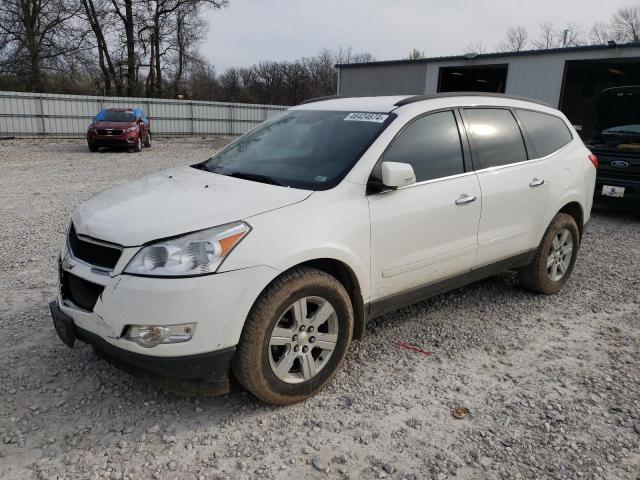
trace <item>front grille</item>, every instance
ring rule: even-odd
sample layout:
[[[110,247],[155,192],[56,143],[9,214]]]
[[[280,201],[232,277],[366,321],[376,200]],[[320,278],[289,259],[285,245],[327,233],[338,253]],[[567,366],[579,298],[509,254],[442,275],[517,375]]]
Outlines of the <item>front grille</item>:
[[[82,279],[65,271],[60,271],[61,283],[61,295],[64,300],[68,300],[78,307],[88,311],[92,311],[99,297],[104,289],[104,287]]]
[[[118,136],[122,135],[124,131],[121,129],[98,129],[96,134],[103,136]]]
[[[68,238],[69,242],[69,246],[74,257],[91,265],[112,270],[118,262],[122,252],[119,248],[91,242],[81,239],[77,234],[73,225],[71,225]]]

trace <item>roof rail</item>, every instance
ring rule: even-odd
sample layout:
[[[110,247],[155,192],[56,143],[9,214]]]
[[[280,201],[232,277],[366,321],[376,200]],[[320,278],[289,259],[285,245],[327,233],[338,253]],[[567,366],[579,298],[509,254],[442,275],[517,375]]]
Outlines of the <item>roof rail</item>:
[[[305,100],[298,104],[299,105],[303,105],[305,104],[328,100],[346,98],[350,98],[350,97],[338,95],[331,95],[329,96],[325,96],[317,97]]]
[[[542,101],[520,96],[508,95],[502,93],[486,92],[443,92],[441,93],[426,95],[417,95],[405,98],[395,103],[394,106],[399,107],[421,101],[441,98],[456,97],[478,96],[483,97],[493,97],[526,101],[549,107],[548,103]]]

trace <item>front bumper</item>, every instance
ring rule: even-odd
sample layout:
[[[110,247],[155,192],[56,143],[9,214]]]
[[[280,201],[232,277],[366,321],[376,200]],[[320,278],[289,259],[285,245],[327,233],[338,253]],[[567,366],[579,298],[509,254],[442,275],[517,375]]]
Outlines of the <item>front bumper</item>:
[[[106,147],[121,146],[133,146],[137,139],[137,133],[133,132],[134,133],[119,135],[120,136],[112,135],[103,135],[87,134],[87,142],[94,146],[102,146]]]
[[[116,347],[99,336],[75,325],[72,318],[64,313],[59,306],[57,301],[51,301],[50,308],[56,331],[63,342],[72,347],[76,339],[94,346],[97,354],[115,366],[137,376],[157,375],[176,380],[202,382],[219,388],[220,394],[229,390],[229,373],[232,359],[235,352],[235,346],[214,352],[176,357],[160,357],[136,353]]]
[[[255,300],[268,283],[280,273],[271,267],[259,266],[203,276],[183,278],[154,278],[122,274],[123,269],[139,248],[126,248],[114,270],[110,272],[101,271],[77,259],[65,247],[60,264],[61,274],[57,303],[61,311],[72,319],[75,326],[98,336],[108,343],[118,348],[140,354],[161,357],[173,357],[202,354],[225,349],[237,345],[246,318]],[[182,343],[162,344],[152,348],[146,348],[123,337],[129,325],[172,325],[196,323],[192,340]],[[92,284],[98,290],[88,305],[85,299],[68,294],[68,284],[64,283],[64,277],[72,276]]]

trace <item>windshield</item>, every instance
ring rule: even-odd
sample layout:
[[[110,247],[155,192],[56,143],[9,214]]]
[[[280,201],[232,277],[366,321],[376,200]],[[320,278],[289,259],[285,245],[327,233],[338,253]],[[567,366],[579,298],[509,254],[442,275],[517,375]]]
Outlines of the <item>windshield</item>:
[[[353,166],[364,152],[396,115],[360,112],[293,110],[285,113],[241,137],[212,158],[196,167],[215,173],[280,185],[312,190],[326,190],[337,185]]]
[[[135,121],[135,116],[132,112],[120,111],[106,111],[102,120],[108,122],[125,122],[130,123]]]

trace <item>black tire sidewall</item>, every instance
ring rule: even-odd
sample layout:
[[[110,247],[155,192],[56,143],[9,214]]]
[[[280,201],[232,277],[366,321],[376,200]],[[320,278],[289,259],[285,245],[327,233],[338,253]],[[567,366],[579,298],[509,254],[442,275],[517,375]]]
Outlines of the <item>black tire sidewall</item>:
[[[269,389],[278,394],[290,397],[307,396],[323,386],[335,373],[341,364],[351,340],[352,316],[350,305],[345,304],[345,299],[331,287],[317,284],[311,284],[295,291],[295,292],[281,300],[269,316],[269,321],[265,323],[266,329],[261,343],[260,354],[261,373]],[[279,379],[272,370],[269,361],[270,350],[269,343],[271,332],[276,323],[291,305],[302,298],[311,296],[320,297],[328,301],[336,312],[338,320],[338,340],[330,360],[318,374],[310,380],[295,384],[290,384]]]
[[[556,292],[560,290],[570,277],[572,273],[577,257],[580,244],[580,235],[576,223],[571,217],[563,215],[551,225],[546,234],[541,246],[539,271],[541,276],[540,280],[545,289]],[[547,262],[548,257],[554,237],[564,228],[568,229],[572,237],[573,244],[572,255],[568,268],[562,278],[556,281],[551,280],[548,273]]]

